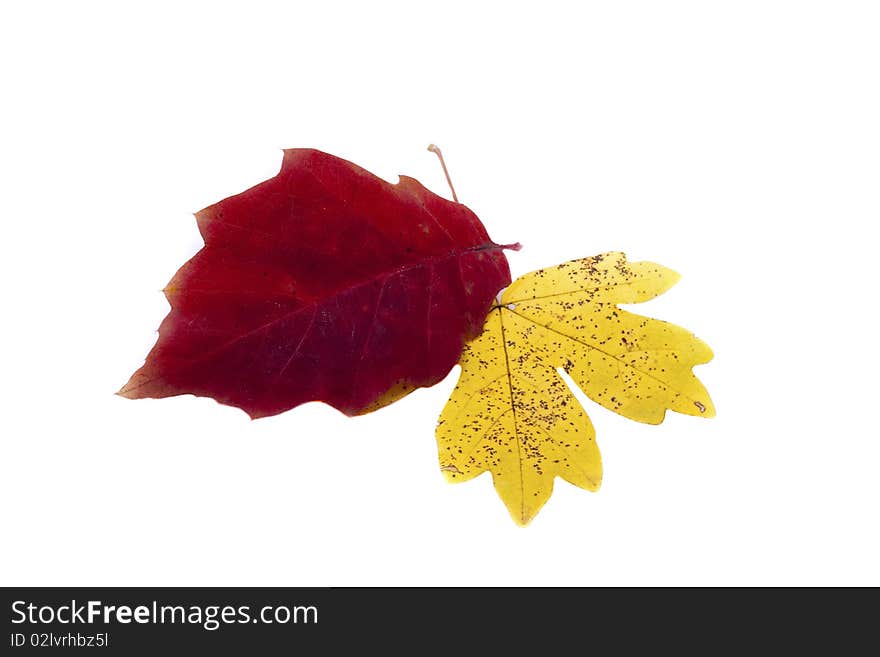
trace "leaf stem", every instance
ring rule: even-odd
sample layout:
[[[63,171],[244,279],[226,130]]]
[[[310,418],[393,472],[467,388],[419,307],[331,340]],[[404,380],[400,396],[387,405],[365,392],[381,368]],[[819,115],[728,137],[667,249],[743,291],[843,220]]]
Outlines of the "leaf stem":
[[[436,154],[439,159],[445,176],[453,197],[453,200],[457,203],[459,202],[445,163],[441,150],[434,144],[430,144],[427,149],[427,150]]]

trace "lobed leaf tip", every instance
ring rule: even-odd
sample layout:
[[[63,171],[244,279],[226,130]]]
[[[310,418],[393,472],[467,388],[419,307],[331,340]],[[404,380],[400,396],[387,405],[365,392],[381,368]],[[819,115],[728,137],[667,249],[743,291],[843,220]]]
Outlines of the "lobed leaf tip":
[[[134,393],[134,388],[130,385],[130,381],[113,394],[127,399],[137,399],[137,397]]]
[[[708,419],[715,417],[716,413],[714,404],[707,394],[706,396],[693,402],[699,413],[694,415]]]
[[[536,517],[543,506],[542,507],[529,509],[524,508],[515,510],[508,508],[511,517],[516,525],[521,528],[527,527],[534,519]]]

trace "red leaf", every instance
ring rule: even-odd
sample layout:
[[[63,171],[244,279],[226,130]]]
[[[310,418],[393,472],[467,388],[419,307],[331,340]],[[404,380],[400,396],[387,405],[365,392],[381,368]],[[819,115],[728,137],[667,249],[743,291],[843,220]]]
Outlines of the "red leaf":
[[[503,247],[492,243],[479,219],[466,206],[445,200],[407,176],[394,186],[348,161],[311,149],[286,149],[279,175],[195,214],[205,246],[177,272],[164,291],[172,309],[160,327],[158,341],[142,366],[118,393],[129,398],[162,397],[191,393],[241,408],[254,418],[276,414],[308,401],[323,401],[350,415],[367,412],[398,399],[416,387],[434,385],[457,363],[464,342],[478,335],[496,293],[511,282]]]

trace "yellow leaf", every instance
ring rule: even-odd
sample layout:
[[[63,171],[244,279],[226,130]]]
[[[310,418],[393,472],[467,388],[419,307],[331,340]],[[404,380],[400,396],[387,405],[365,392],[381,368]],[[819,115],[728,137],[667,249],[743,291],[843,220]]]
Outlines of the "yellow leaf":
[[[622,311],[616,304],[644,302],[668,290],[680,278],[674,271],[650,262],[628,263],[624,254],[615,252],[573,261],[533,272],[514,281],[488,315],[482,334],[463,349],[460,379],[441,414],[436,432],[441,469],[449,482],[463,482],[489,470],[497,491],[516,523],[526,526],[550,497],[556,475],[585,490],[598,490],[602,475],[601,460],[592,423],[556,369],[563,368],[590,399],[630,419],[653,424],[661,423],[667,410],[710,418],[715,410],[706,390],[690,369],[713,358],[710,347],[679,326]]]

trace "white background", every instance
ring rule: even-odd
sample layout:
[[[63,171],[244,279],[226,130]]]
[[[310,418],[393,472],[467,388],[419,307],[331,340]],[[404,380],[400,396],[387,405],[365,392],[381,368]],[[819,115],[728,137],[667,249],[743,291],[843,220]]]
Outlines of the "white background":
[[[0,11],[2,283],[0,521],[0,583],[7,585],[695,585],[880,584],[876,230],[880,216],[880,22],[876,2],[455,3],[142,3],[5,3]],[[714,347],[716,360],[697,369],[718,407],[713,421],[670,414],[660,427],[632,423],[586,401],[604,458],[604,487],[594,495],[557,480],[555,494],[529,528],[515,527],[485,475],[467,484],[447,486],[438,469],[433,427],[458,373],[380,412],[354,420],[316,403],[259,422],[209,399],[126,400],[113,394],[143,361],[168,306],[159,290],[201,243],[191,213],[275,174],[284,147],[315,147],[349,159],[393,182],[402,172],[449,196],[429,141],[442,145],[461,200],[476,211],[495,240],[525,245],[508,257],[515,274],[612,249],[667,265],[684,275],[678,286],[640,311],[687,326]]]

